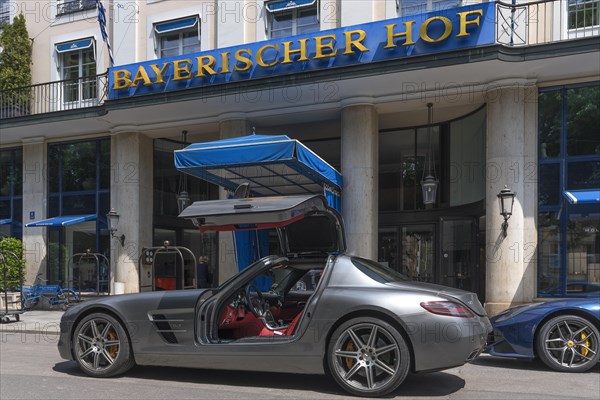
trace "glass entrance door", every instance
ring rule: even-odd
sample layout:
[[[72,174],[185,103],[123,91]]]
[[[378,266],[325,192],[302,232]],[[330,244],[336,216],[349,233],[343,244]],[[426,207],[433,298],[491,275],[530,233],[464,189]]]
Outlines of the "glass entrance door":
[[[474,219],[464,219],[446,220],[442,219],[441,224],[441,271],[439,283],[444,285],[478,293],[479,263],[478,250]]]
[[[406,275],[415,281],[434,282],[435,278],[435,224],[412,224],[398,227],[382,228],[379,231],[378,261],[391,268]]]
[[[435,282],[435,224],[423,224],[421,225],[406,225],[401,227],[401,252],[402,268],[401,272],[410,277],[412,280],[426,282]]]

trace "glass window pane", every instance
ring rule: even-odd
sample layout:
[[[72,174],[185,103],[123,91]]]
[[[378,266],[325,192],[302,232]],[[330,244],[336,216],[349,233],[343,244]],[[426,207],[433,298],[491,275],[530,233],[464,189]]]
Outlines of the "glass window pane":
[[[539,111],[540,117],[539,124],[540,158],[545,158],[558,157],[560,153],[561,111],[561,91],[552,91],[550,92],[543,92],[539,94]]]
[[[73,215],[92,214],[96,213],[96,195],[64,195],[63,198],[63,206],[62,215]]]
[[[13,199],[13,212],[12,214],[13,224],[15,224],[15,222],[19,222],[15,225],[19,225],[20,222],[22,222],[23,217],[22,202],[22,198],[17,198],[19,199]]]
[[[48,201],[48,215],[47,213],[48,218],[55,217],[60,215],[59,196],[57,195],[53,195],[55,196],[49,196]]]
[[[568,170],[567,189],[571,190],[584,189],[595,189],[600,188],[600,161],[591,161],[587,162],[572,162],[568,164]]]
[[[192,30],[194,31],[183,32],[182,37],[183,42],[183,46],[189,48],[197,48],[196,52],[200,50],[200,44],[198,36],[198,31],[196,30]]]
[[[560,258],[559,254],[560,232],[560,223],[557,212],[550,212],[546,213],[540,213],[538,219],[538,247],[539,255],[538,278],[538,290],[540,294],[560,294]]]
[[[66,246],[60,244],[60,231],[56,229],[49,229],[48,233],[47,264],[47,274],[46,279],[48,280],[48,284],[57,284],[62,278],[60,256],[65,260],[66,252]]]
[[[23,166],[22,168],[23,161],[22,154],[22,148],[14,151],[13,175],[14,195],[17,196],[22,196],[22,172]]]
[[[558,205],[560,202],[560,164],[556,163],[557,164],[543,164],[539,166],[539,205]]]
[[[62,162],[63,184],[63,191],[71,191],[94,190],[96,187],[96,142],[83,142],[62,146]]]
[[[59,192],[59,168],[60,146],[49,146],[48,151],[48,189],[50,193],[55,193]]]
[[[573,88],[567,90],[567,114],[566,118],[567,132],[567,154],[570,156],[583,155],[600,155],[600,134],[598,134],[598,128],[600,124],[600,86],[590,86],[588,87]]]
[[[100,141],[100,189],[110,189],[111,160],[111,156],[110,151],[111,143],[110,139]]]
[[[415,133],[414,129],[407,130],[381,133],[379,143],[379,158],[380,162],[379,175],[379,207],[380,211],[398,211],[414,209],[415,201],[414,187],[416,183],[415,174],[416,174],[415,167],[414,152],[415,142]]]
[[[12,151],[0,151],[0,196],[11,196],[11,179],[13,168],[13,156]]]
[[[11,201],[9,197],[8,199],[0,201],[0,219],[10,219],[11,217]]]
[[[317,8],[311,8],[309,9],[302,9],[297,12],[298,17],[296,21],[297,27],[297,34],[317,32],[320,28],[319,22],[317,16]]]
[[[578,293],[569,293],[569,290],[582,290],[581,285],[574,285],[574,283],[600,283],[600,212],[597,207],[571,207],[567,227],[567,294],[571,294],[575,295]]]

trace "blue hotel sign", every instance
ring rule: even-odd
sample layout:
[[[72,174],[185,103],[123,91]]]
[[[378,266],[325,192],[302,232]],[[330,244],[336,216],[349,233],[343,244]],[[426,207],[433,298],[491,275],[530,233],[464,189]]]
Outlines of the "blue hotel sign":
[[[494,43],[494,2],[485,3],[413,16],[386,20],[307,34],[253,43],[115,67],[109,70],[109,100],[200,87],[259,78],[278,76],[429,54],[486,45]]]

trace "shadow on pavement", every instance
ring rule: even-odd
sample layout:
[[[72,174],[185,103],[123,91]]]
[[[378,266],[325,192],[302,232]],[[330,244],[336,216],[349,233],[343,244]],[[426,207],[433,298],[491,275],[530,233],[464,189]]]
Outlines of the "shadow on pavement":
[[[262,387],[272,389],[307,390],[325,394],[344,395],[348,394],[337,386],[333,379],[328,376],[238,371],[225,371],[164,367],[148,367],[138,366],[122,376],[108,379],[115,379],[128,378],[217,385],[257,387]],[[426,374],[409,374],[405,381],[394,393],[384,397],[407,396],[423,397],[432,396],[447,396],[465,387],[465,381],[457,376],[442,372]],[[88,377],[80,371],[75,362],[67,361],[55,364],[54,371],[80,377]]]
[[[481,356],[471,362],[471,364],[476,365],[495,368],[503,368],[519,370],[550,372],[558,372],[546,366],[543,362],[538,359],[531,360],[512,358],[506,358],[490,356]],[[583,373],[600,373],[600,363],[594,367]]]

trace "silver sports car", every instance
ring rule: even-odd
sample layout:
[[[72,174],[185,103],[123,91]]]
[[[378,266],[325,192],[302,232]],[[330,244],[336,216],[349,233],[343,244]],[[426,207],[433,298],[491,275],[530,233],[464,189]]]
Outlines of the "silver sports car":
[[[76,361],[83,372],[94,377],[107,377],[126,372],[136,364],[144,365],[317,374],[330,374],[342,388],[355,395],[372,397],[384,395],[399,387],[409,372],[433,371],[459,366],[477,357],[484,347],[491,326],[483,308],[475,294],[452,288],[416,282],[377,262],[344,254],[344,238],[342,221],[338,213],[329,207],[323,196],[288,196],[196,202],[181,214],[202,229],[225,230],[273,228],[278,234],[282,253],[262,258],[215,289],[154,292],[114,296],[86,302],[69,309],[62,318],[59,351],[63,358]]]

